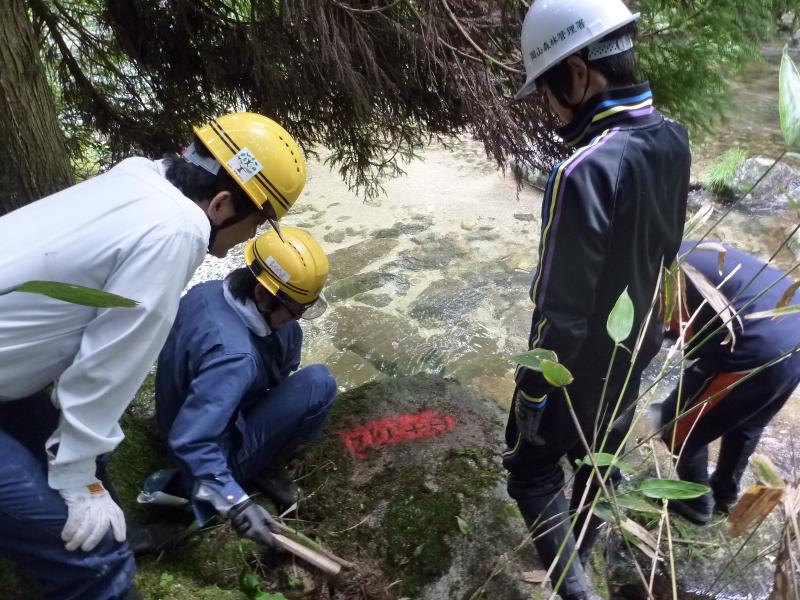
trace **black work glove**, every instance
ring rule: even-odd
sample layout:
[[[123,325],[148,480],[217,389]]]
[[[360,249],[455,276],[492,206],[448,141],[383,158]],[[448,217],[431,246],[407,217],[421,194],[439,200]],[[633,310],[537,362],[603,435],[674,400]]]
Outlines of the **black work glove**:
[[[228,513],[231,525],[240,537],[256,542],[260,546],[265,547],[272,552],[276,552],[280,550],[278,543],[272,534],[278,532],[279,528],[268,512],[262,507],[249,498],[234,506]]]
[[[522,438],[529,443],[536,446],[542,446],[546,443],[544,439],[538,432],[540,423],[547,399],[547,395],[540,398],[534,398],[525,394],[522,390],[518,389],[515,394],[515,412],[516,426],[519,433]]]

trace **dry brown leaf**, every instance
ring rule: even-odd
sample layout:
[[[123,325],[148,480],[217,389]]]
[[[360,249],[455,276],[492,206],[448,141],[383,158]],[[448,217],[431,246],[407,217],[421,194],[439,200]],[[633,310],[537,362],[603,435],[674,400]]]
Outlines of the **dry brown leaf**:
[[[718,255],[718,271],[721,276],[724,271],[724,266],[727,250],[721,243],[708,241],[698,243],[695,250],[716,251]]]
[[[650,559],[655,560],[658,555],[657,549],[658,545],[654,537],[650,534],[648,530],[643,527],[629,518],[621,515],[620,525],[623,531],[629,534],[632,543]]]
[[[738,315],[732,308],[730,302],[726,296],[719,290],[697,269],[689,263],[685,262],[681,262],[680,267],[701,295],[715,311],[724,324],[728,331],[728,336],[731,340],[731,350],[735,344],[735,339],[734,322],[739,322],[741,328],[741,320]]]
[[[752,526],[762,522],[782,500],[784,493],[784,489],[755,484],[748,487],[737,503],[731,510],[728,518],[731,536],[735,537],[740,535]]]
[[[526,583],[535,584],[540,584],[547,581],[547,570],[536,569],[538,570],[528,571],[522,572],[520,576],[520,580]]]
[[[800,280],[793,283],[785,292],[781,297],[779,301],[776,306],[776,309],[784,308],[784,307],[788,306],[794,295],[800,288]]]

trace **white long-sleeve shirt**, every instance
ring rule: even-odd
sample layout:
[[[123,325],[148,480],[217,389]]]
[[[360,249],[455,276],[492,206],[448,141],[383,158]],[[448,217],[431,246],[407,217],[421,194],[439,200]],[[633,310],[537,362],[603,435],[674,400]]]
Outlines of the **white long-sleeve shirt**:
[[[61,489],[88,484],[95,478],[95,457],[114,449],[123,437],[118,421],[157,357],[174,319],[182,290],[205,256],[210,230],[206,213],[166,180],[162,162],[132,157],[99,176],[42,199],[0,218],[0,292],[30,280],[51,280],[99,288],[140,302],[135,308],[92,309],[32,294],[16,292],[0,296],[0,401],[20,399],[33,394],[55,381],[52,400],[60,412],[59,424],[47,442],[50,487]]]

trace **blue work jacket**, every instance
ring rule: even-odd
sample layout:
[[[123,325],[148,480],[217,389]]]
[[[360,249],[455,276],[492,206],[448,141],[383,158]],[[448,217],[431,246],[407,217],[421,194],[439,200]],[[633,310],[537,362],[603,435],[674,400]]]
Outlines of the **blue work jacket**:
[[[719,253],[712,250],[696,250],[681,259],[696,267],[715,287],[727,279],[720,289],[742,318],[742,326],[735,322],[736,341],[734,345],[722,343],[728,333],[724,328],[706,341],[709,334],[719,328],[723,322],[706,303],[692,324],[695,338],[689,345],[690,356],[699,359],[701,367],[711,372],[737,372],[760,367],[800,344],[800,314],[776,318],[745,319],[748,314],[773,309],[792,283],[792,279],[776,268],[767,265],[756,257],[734,247],[725,245],[726,251],[722,274],[719,270]],[[687,279],[686,289],[688,309],[691,315],[702,305],[703,297]],[[681,244],[680,254],[684,255],[695,247],[696,241],[686,241]],[[800,292],[796,292],[790,301],[792,305],[800,304]]]
[[[299,367],[303,331],[295,320],[264,337],[255,336],[223,296],[223,281],[211,281],[194,286],[181,300],[176,320],[159,357],[155,391],[158,431],[183,472],[193,478],[196,486],[203,485],[234,505],[246,494],[232,474],[228,462],[228,455],[238,428],[244,428],[242,413],[262,398],[267,390],[277,385]],[[195,499],[195,509],[200,520],[207,520],[214,513]]]

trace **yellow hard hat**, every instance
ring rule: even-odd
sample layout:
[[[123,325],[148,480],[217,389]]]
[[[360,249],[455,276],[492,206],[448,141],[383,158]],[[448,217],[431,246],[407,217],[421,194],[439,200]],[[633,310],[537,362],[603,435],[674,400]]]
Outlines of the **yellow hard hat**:
[[[248,267],[260,283],[283,303],[294,316],[312,320],[324,313],[327,303],[321,291],[329,273],[329,263],[326,255],[314,238],[307,232],[295,227],[284,227],[281,235],[275,230],[270,230],[248,243],[244,250],[245,260]]]
[[[280,219],[295,202],[306,183],[306,164],[300,149],[292,136],[275,121],[256,113],[243,112],[227,114],[212,120],[203,126],[194,128],[194,132],[214,157],[245,191],[260,210],[267,204],[273,208],[276,218]]]

